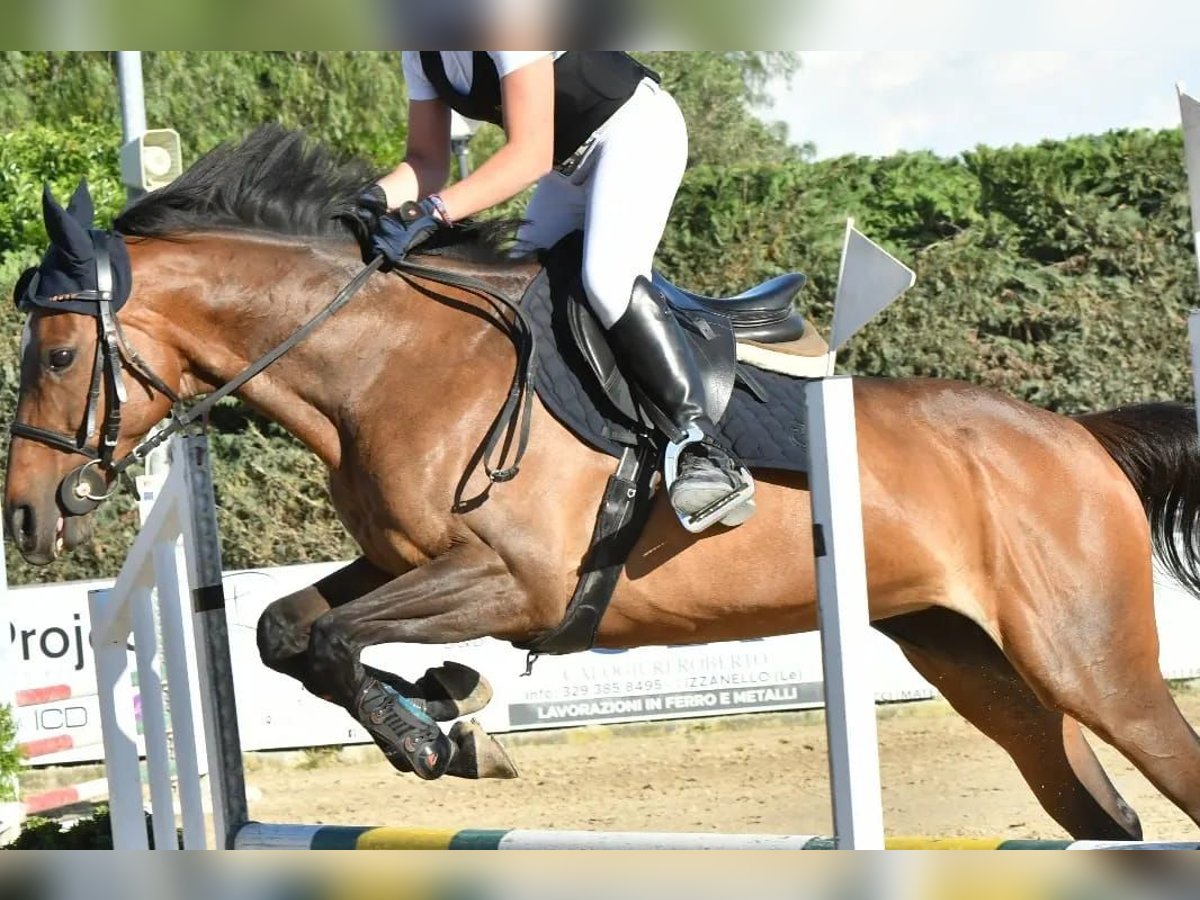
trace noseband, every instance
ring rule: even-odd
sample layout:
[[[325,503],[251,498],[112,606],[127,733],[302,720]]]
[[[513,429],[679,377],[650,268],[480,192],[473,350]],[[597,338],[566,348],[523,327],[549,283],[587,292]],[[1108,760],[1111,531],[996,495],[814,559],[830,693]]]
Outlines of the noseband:
[[[290,350],[346,304],[385,262],[379,255],[361,269],[326,306],[289,337],[228,382],[185,410],[178,395],[152,371],[125,338],[113,308],[113,279],[111,259],[104,241],[97,238],[105,233],[92,230],[97,289],[81,291],[55,298],[95,303],[95,312],[86,312],[97,320],[97,344],[84,422],[75,437],[15,421],[10,427],[10,434],[88,458],[86,462],[69,472],[58,486],[59,503],[69,515],[86,515],[117,490],[109,487],[129,467],[139,463],[173,435],[203,419],[219,401],[232,394]],[[517,473],[529,440],[532,399],[537,366],[533,329],[523,308],[478,279],[435,270],[403,261],[397,270],[483,293],[514,314],[509,330],[518,348],[518,362],[508,396],[484,443],[483,465],[492,482],[510,481]],[[114,459],[120,434],[121,406],[128,400],[120,371],[124,364],[172,402],[171,421],[119,459]],[[107,410],[96,448],[87,443],[97,431],[96,420],[102,381],[106,387]],[[515,437],[515,451],[510,465],[500,468],[489,461],[498,446],[503,461]],[[24,294],[33,297],[39,275],[34,271]],[[21,301],[22,310],[33,304],[27,299]]]

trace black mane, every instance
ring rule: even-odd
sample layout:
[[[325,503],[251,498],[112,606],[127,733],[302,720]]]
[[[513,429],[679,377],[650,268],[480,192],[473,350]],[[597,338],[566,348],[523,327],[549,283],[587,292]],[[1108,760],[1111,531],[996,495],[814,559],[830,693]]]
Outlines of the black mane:
[[[115,230],[129,237],[168,238],[200,231],[249,230],[298,237],[327,238],[353,238],[363,247],[371,230],[354,213],[358,193],[381,173],[362,159],[339,156],[301,130],[290,130],[276,124],[260,125],[241,142],[221,144],[204,155],[171,184],[137,199],[114,221]],[[437,233],[416,252],[483,263],[501,261],[518,223],[508,222],[469,222]]]

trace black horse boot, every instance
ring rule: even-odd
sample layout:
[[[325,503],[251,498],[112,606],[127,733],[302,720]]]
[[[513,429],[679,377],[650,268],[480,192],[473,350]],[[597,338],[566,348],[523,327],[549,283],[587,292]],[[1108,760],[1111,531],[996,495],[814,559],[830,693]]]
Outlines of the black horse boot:
[[[608,332],[613,348],[620,354],[622,367],[652,408],[652,416],[671,442],[666,454],[665,475],[671,502],[683,526],[696,533],[718,522],[733,527],[747,520],[754,512],[754,483],[749,473],[734,457],[705,411],[704,388],[694,355],[680,324],[647,278],[637,278],[627,310]]]
[[[445,774],[451,763],[456,748],[425,710],[376,678],[365,677],[358,690],[356,717],[370,733],[392,764],[402,772],[412,771],[425,780],[435,779]]]

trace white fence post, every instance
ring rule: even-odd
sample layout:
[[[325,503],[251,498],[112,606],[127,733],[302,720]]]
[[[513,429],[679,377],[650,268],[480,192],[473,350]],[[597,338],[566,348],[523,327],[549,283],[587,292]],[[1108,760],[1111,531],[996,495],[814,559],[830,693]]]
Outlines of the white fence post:
[[[884,840],[875,703],[870,677],[870,629],[853,382],[850,378],[826,377],[805,386],[805,414],[809,448],[809,481],[811,501],[835,840],[840,849],[884,849]],[[830,368],[840,347],[914,283],[916,274],[854,228],[854,219],[847,220],[830,336]]]
[[[1194,245],[1198,274],[1200,274],[1200,101],[1186,93],[1182,84],[1177,84],[1184,141],[1185,165],[1188,181]],[[1198,414],[1198,429],[1200,429],[1200,310],[1191,310],[1188,321],[1195,402]]]
[[[90,591],[89,600],[93,651],[96,665],[97,691],[102,730],[106,772],[109,786],[109,806],[114,850],[149,849],[145,825],[133,693],[127,646],[131,625],[128,605],[120,609],[113,589]]]
[[[884,840],[875,703],[870,676],[870,630],[852,378],[838,377],[810,381],[805,390],[810,457],[809,476],[812,506],[827,729],[835,835],[840,849],[884,849]]]
[[[184,849],[205,849],[207,844],[200,776],[206,772],[206,756],[200,746],[203,724],[200,712],[192,698],[199,695],[194,647],[186,592],[180,592],[179,580],[183,571],[178,556],[178,540],[162,541],[154,548],[154,566],[163,639],[163,662],[170,693],[175,773],[181,813]],[[179,690],[176,685],[186,685],[186,690]]]
[[[91,608],[114,842],[119,849],[147,848],[137,737],[127,646],[131,630],[135,637],[155,843],[160,850],[177,848],[170,768],[174,759],[186,849],[206,847],[204,814],[200,778],[210,762],[217,768],[210,772],[215,830],[221,846],[229,846],[247,814],[223,595],[219,545],[206,437],[200,435],[178,438],[172,443],[173,465],[160,485],[142,484],[144,501],[154,492],[153,504],[143,503],[143,526],[111,591],[92,591]],[[159,659],[166,674],[173,742],[169,739]],[[191,592],[180,591],[180,551],[185,554]],[[204,723],[198,723],[193,691],[199,692]],[[156,584],[159,612],[157,627],[150,595]],[[202,730],[208,753],[197,744]]]
[[[175,827],[164,687],[157,667],[159,663],[158,640],[151,586],[137,588],[130,599],[133,622],[134,649],[137,664],[139,703],[141,711],[148,783],[150,791],[153,830],[156,849],[177,849]]]

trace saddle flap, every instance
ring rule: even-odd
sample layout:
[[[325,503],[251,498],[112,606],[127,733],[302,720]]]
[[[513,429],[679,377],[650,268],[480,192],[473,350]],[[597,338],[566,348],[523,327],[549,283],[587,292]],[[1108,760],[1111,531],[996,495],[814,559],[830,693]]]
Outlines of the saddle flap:
[[[615,356],[608,342],[601,325],[586,302],[578,298],[583,288],[579,287],[578,292],[572,290],[570,298],[564,298],[567,306],[567,320],[577,347],[595,376],[600,387],[618,410],[633,421],[648,424],[633,396],[630,386],[621,373]]]
[[[736,379],[736,343],[731,325],[723,317],[700,310],[673,310],[692,346],[705,386],[706,411],[713,422],[720,422],[728,405]],[[651,420],[644,412],[619,367],[619,363],[608,341],[606,333],[584,297],[582,287],[578,285],[565,300],[571,331],[577,346],[606,395],[622,413],[647,426]]]

